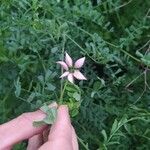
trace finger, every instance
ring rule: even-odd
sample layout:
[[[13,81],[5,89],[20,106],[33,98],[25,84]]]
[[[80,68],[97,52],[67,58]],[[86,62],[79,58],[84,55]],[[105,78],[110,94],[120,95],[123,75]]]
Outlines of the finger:
[[[77,140],[77,136],[73,127],[72,128],[72,138],[73,150],[79,150],[78,141]]]
[[[42,111],[38,110],[38,111],[27,113],[22,114],[22,115],[15,119],[14,119],[11,121],[0,126],[0,144],[1,148],[11,147],[14,144],[25,139],[27,139],[33,136],[34,135],[38,134],[44,130],[46,126],[38,127],[34,127],[33,125],[33,121],[37,121],[42,120],[45,116],[45,115]],[[56,107],[56,102],[49,107]]]
[[[52,125],[48,139],[48,142],[43,145],[40,149],[41,150],[47,150],[49,149],[54,150],[58,149],[65,150],[73,150],[72,139],[72,128],[69,114],[68,109],[68,107],[64,105],[58,108],[58,112],[56,122]]]
[[[48,136],[49,140],[56,138],[59,136],[60,137],[64,137],[70,139],[70,138],[72,131],[72,127],[69,114],[68,107],[65,105],[63,105],[58,108],[58,112],[56,122],[52,125],[49,136],[49,138]]]
[[[42,134],[37,134],[39,135],[36,135],[30,138],[28,142],[27,150],[37,150],[43,143],[43,138]]]

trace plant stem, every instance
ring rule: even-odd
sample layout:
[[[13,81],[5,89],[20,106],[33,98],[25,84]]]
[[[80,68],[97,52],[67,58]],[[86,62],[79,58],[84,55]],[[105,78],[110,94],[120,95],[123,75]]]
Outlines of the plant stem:
[[[69,39],[77,46],[90,58],[95,62],[98,63],[100,62],[97,61],[86,52],[87,51],[83,49],[85,48],[83,48],[75,41],[69,36],[66,34],[66,38],[67,36],[68,38]]]
[[[88,145],[84,144],[84,143],[81,138],[77,137],[77,138],[81,144],[85,149],[85,150],[89,150]]]
[[[37,54],[39,58],[39,59],[41,62],[42,67],[43,67],[45,74],[46,72],[46,68],[44,64],[43,60],[40,55],[38,51]]]
[[[64,51],[65,47],[65,45],[66,39],[64,34],[63,37],[62,49],[63,61],[64,59],[64,55],[65,49]],[[63,88],[63,79],[61,79],[60,84],[60,95],[61,95]],[[63,74],[63,68],[61,68],[61,74]]]
[[[62,104],[63,100],[64,93],[67,85],[68,83],[68,81],[66,81],[64,85],[64,87],[62,91],[61,92],[60,96],[59,103]]]

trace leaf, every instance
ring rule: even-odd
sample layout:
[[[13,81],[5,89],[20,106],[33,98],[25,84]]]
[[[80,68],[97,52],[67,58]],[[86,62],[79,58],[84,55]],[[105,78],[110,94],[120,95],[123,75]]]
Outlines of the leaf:
[[[47,70],[45,74],[45,81],[48,81],[51,76],[52,72],[51,70]]]
[[[110,145],[108,146],[116,144],[119,145],[121,143],[117,141],[112,142],[114,141],[110,142],[106,145]]]
[[[41,74],[40,76],[39,74],[38,79],[41,83],[42,84],[44,84],[44,78]]]
[[[57,88],[55,86],[50,83],[45,84],[47,85],[46,89],[50,91],[53,91]]]
[[[17,80],[14,84],[15,84],[15,89],[16,87],[15,93],[16,97],[19,97],[21,92],[21,84],[19,76]]]
[[[121,133],[116,133],[113,135],[119,137],[120,136],[126,138],[126,137],[123,133],[119,132]]]
[[[98,77],[98,78],[100,81],[95,82],[93,86],[94,89],[93,90],[97,91],[101,89],[101,88],[105,86],[105,81],[102,79]]]
[[[136,51],[136,55],[140,57],[144,57],[144,55],[138,51]]]
[[[27,101],[30,102],[35,98],[36,94],[35,93],[31,93],[28,98]]]
[[[70,92],[76,92],[81,93],[80,89],[77,85],[68,83],[67,87],[66,85],[66,90]]]
[[[118,125],[120,127],[126,123],[128,122],[126,121],[128,121],[126,117],[128,116],[124,115],[119,122]]]
[[[150,61],[150,53],[149,53],[147,54],[143,57],[143,58],[147,60],[148,61]]]
[[[39,127],[45,124],[49,124],[49,125],[54,123],[56,119],[57,115],[57,108],[54,107],[50,108],[46,105],[45,105],[40,108],[40,109],[47,114],[46,115],[46,116],[43,120],[39,121],[34,121],[33,124],[34,126]]]
[[[53,107],[51,108],[45,113],[47,113],[47,117],[43,120],[48,124],[53,124],[55,122],[57,114],[57,108]]]
[[[47,113],[47,112],[50,108],[45,104],[39,109],[41,110],[45,113]]]
[[[81,99],[81,95],[79,93],[75,92],[73,95],[73,99],[74,98],[78,101],[82,100]]]
[[[91,98],[93,98],[97,92],[96,91],[92,91],[91,96]]]
[[[56,0],[58,4],[60,1],[60,0]]]
[[[118,127],[118,122],[115,118],[115,120],[112,126],[111,133],[111,134],[115,132],[116,132],[116,131]]]
[[[106,131],[104,130],[101,131],[101,132],[104,138],[104,144],[106,142],[108,138],[107,137]]]
[[[71,112],[71,116],[73,117],[77,116],[77,115],[79,112],[79,110],[77,109],[73,109]]]
[[[51,50],[51,52],[55,54],[58,50],[58,47],[53,47]]]
[[[70,86],[66,86],[66,90],[70,92],[76,92],[76,89]]]
[[[93,90],[97,90],[96,91],[100,89],[102,85],[101,86],[101,82],[97,81],[98,82],[95,82],[93,86]]]

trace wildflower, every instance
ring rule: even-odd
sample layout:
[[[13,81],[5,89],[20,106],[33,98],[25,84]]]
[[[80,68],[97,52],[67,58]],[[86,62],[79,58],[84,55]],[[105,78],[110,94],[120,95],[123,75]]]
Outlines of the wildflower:
[[[61,78],[67,77],[68,81],[70,81],[72,83],[74,82],[74,78],[78,79],[79,80],[87,80],[86,77],[78,70],[83,66],[85,59],[85,57],[83,57],[79,59],[73,64],[73,60],[72,59],[68,54],[66,51],[65,56],[65,61],[59,61],[56,63],[60,64],[65,71],[60,77]]]

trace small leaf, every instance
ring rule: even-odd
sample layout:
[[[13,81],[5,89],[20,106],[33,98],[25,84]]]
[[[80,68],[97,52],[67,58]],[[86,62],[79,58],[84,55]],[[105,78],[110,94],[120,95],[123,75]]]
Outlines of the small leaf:
[[[45,113],[50,109],[45,103],[40,109],[41,110]]]
[[[131,125],[129,124],[124,124],[124,127],[129,134],[132,134],[131,129]]]
[[[41,107],[41,110],[46,113],[46,116],[43,120],[39,121],[35,121],[33,122],[33,126],[39,127],[40,126],[47,124],[53,124],[55,122],[57,115],[57,108],[54,107],[50,108],[46,105],[45,105]]]
[[[150,66],[150,60],[144,59],[146,58],[141,58],[142,61],[145,65]]]
[[[126,138],[126,137],[123,133],[119,132],[121,133],[117,133],[113,135],[119,137],[120,136]]]
[[[44,78],[41,74],[40,76],[39,74],[38,79],[41,83],[42,84],[44,84]]]
[[[56,87],[50,83],[45,84],[47,85],[46,89],[50,91],[54,91]]]
[[[81,99],[81,95],[76,92],[73,94],[73,98],[74,98],[78,101],[82,100]]]
[[[15,94],[18,98],[20,96],[21,90],[21,84],[19,76],[17,80],[14,84],[15,84],[16,91],[15,89]]]
[[[27,101],[30,102],[35,98],[36,94],[35,93],[31,93],[28,98]]]
[[[48,81],[51,76],[52,72],[51,70],[47,70],[45,76],[45,81]]]
[[[43,120],[46,121],[47,124],[53,124],[55,122],[57,114],[57,109],[54,107],[50,108],[46,113],[47,113],[47,117]]]
[[[116,141],[112,142],[114,141],[110,142],[106,145],[110,145],[108,146],[116,144],[120,144],[120,142]]]
[[[58,47],[53,47],[51,50],[51,51],[54,55],[58,50]]]
[[[148,53],[148,54],[144,56],[144,60],[145,59],[149,61],[150,61],[150,53]]]
[[[143,54],[138,51],[136,51],[136,55],[140,57],[143,57]]]
[[[117,130],[118,126],[118,122],[115,118],[115,120],[112,126],[111,133],[111,134],[115,132]]]
[[[75,93],[67,92],[67,94],[69,97],[73,97],[73,94]]]
[[[105,130],[102,130],[101,132],[104,138],[104,144],[107,140],[107,135]]]
[[[124,115],[119,122],[118,125],[120,127],[126,123],[127,123],[127,120],[126,115]]]
[[[92,91],[91,96],[91,98],[93,98],[97,92],[96,91]]]
[[[101,88],[101,82],[98,81],[94,83],[93,88],[93,89],[97,91],[98,90]]]
[[[77,116],[77,115],[79,112],[79,110],[77,109],[73,109],[71,113],[72,118],[73,117]]]
[[[76,89],[72,87],[68,86],[66,86],[66,90],[70,92],[76,92]]]

